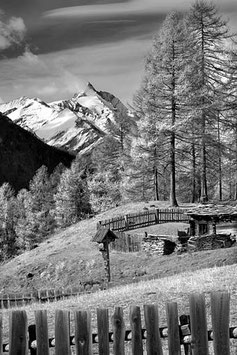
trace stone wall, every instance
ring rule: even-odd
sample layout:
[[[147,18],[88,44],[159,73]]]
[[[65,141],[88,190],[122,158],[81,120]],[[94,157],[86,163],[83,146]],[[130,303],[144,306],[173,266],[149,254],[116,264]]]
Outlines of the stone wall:
[[[222,248],[228,248],[232,246],[236,241],[236,238],[230,234],[210,234],[212,235],[196,236],[191,237],[188,241],[188,249],[194,251],[206,250],[210,250]]]
[[[166,255],[173,253],[176,247],[176,243],[175,243],[167,238],[156,236],[150,235],[148,235],[142,239],[142,250],[149,254]]]

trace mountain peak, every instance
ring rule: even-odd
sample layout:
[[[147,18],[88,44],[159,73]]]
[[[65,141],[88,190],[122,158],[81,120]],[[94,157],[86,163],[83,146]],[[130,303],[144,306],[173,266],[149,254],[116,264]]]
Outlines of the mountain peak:
[[[76,93],[74,94],[72,99],[73,101],[78,99],[82,97],[89,96],[98,96],[98,92],[97,91],[94,87],[90,82],[88,82],[85,88],[82,92]]]
[[[94,144],[97,142],[109,132],[109,128],[111,124],[117,125],[119,122],[118,116],[122,119],[127,116],[128,110],[126,106],[122,104],[120,100],[113,95],[106,92],[96,90],[89,81],[83,92],[75,93],[71,99],[56,101],[47,103],[38,98],[28,98],[24,96],[5,104],[0,104],[0,111],[6,115],[13,121],[23,128],[35,133],[39,138],[50,145],[60,147],[70,151],[78,152],[82,153],[93,148]],[[131,128],[134,124],[133,119],[127,119],[131,124]]]
[[[84,93],[89,96],[93,95],[96,95],[97,93],[97,92],[93,85],[89,82],[88,81],[87,86],[84,92],[86,92]]]

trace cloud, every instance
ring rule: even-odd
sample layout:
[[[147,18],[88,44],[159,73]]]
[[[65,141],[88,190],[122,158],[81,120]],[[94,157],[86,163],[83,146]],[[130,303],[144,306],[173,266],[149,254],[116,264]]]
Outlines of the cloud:
[[[59,52],[38,55],[32,54],[28,48],[24,54],[17,58],[5,59],[1,61],[1,69],[0,96],[5,102],[24,95],[30,97],[38,97],[48,102],[72,97],[74,93],[83,91],[88,80],[99,90],[103,90],[111,92],[125,102],[131,101],[132,95],[138,88],[144,67],[143,56],[145,55],[148,45],[146,40],[137,39],[118,42],[72,49]]]
[[[170,5],[174,6],[173,0],[167,0],[162,2],[155,0],[130,0],[129,2],[123,3],[88,5],[66,7],[55,9],[45,12],[43,16],[46,18],[55,18],[78,17],[82,19],[92,18],[101,19],[107,18],[113,16],[128,16],[132,14],[138,14],[151,13],[155,10],[159,12],[163,12]],[[184,0],[180,3],[188,3],[190,0]]]
[[[40,61],[38,56],[32,53],[30,49],[26,45],[25,51],[22,55],[17,58],[17,60],[23,64],[30,65],[38,65],[43,63]]]
[[[4,50],[8,48],[12,45],[15,44],[19,45],[23,40],[25,36],[26,31],[26,27],[22,18],[20,17],[12,17],[8,19],[5,19],[3,13],[0,9],[0,50]]]
[[[172,0],[131,0],[126,2],[108,4],[97,4],[83,5],[62,7],[47,11],[43,15],[44,18],[52,19],[73,18],[79,18],[83,21],[88,19],[93,19],[102,20],[107,18],[116,17],[125,17],[131,15],[151,14],[158,13],[163,14],[173,10],[177,10],[182,11],[186,10],[195,2],[192,0],[178,0],[180,1]],[[231,7],[237,9],[236,0],[225,0],[223,3],[223,0],[213,0],[213,3],[220,7],[222,11]]]

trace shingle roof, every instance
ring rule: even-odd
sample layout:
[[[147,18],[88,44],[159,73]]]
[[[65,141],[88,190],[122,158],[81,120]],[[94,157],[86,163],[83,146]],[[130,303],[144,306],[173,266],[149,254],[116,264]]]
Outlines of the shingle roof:
[[[225,205],[207,204],[209,205],[201,205],[187,211],[186,210],[186,214],[194,218],[197,217],[201,217],[205,218],[212,217],[216,217],[220,219],[230,218],[231,219],[237,219],[237,206]]]
[[[108,238],[108,242],[113,241],[118,238],[114,232],[107,227],[108,228],[102,227],[99,229],[98,229],[95,235],[92,239],[92,243],[93,242],[101,243],[104,242],[106,238]]]

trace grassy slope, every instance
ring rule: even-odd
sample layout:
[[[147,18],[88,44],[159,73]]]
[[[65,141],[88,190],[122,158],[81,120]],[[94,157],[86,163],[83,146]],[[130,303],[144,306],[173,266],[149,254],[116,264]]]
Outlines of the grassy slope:
[[[82,282],[93,280],[101,281],[104,277],[104,269],[101,255],[96,245],[90,241],[96,231],[96,223],[100,220],[106,219],[131,212],[141,211],[145,207],[149,206],[153,203],[136,203],[116,208],[89,220],[82,221],[54,235],[35,249],[19,256],[0,267],[0,281],[1,287],[0,292],[23,292],[38,289],[66,287],[78,286]],[[222,249],[191,254],[173,255],[161,257],[153,256],[148,256],[143,253],[127,253],[111,252],[111,266],[112,280],[116,284],[128,283],[132,281],[149,278],[164,277],[182,272],[195,270],[203,268],[237,263],[237,248],[231,248],[229,249]],[[178,229],[184,228],[185,224],[167,224],[149,227],[149,231],[165,234],[174,233]],[[27,279],[27,273],[35,274],[31,281]],[[169,206],[163,203],[161,204],[156,203],[156,206],[163,207]]]
[[[237,315],[236,311],[237,297],[237,291],[235,277],[237,270],[237,265],[230,265],[216,268],[199,270],[192,272],[187,272],[177,275],[154,280],[142,281],[138,283],[112,288],[108,290],[76,297],[66,300],[53,303],[39,304],[36,303],[23,308],[26,310],[29,324],[34,323],[34,311],[40,309],[46,309],[48,315],[49,333],[50,337],[54,335],[54,318],[56,309],[60,309],[69,310],[71,315],[71,333],[74,334],[74,311],[90,309],[92,317],[92,327],[94,332],[96,332],[96,308],[108,308],[110,320],[116,306],[123,307],[124,313],[124,317],[127,329],[130,329],[129,320],[129,306],[134,305],[141,306],[142,321],[144,327],[143,310],[143,304],[158,304],[160,324],[161,327],[167,325],[166,316],[166,302],[177,302],[179,315],[189,313],[189,295],[192,293],[204,293],[206,297],[206,303],[208,327],[211,328],[210,309],[210,292],[226,291],[230,292],[231,299],[230,316],[230,326],[237,326]],[[3,318],[4,342],[8,340],[8,320],[9,310],[3,310]],[[236,343],[234,347],[237,351]]]
[[[174,255],[163,257],[147,257],[139,253],[111,253],[112,271],[113,278],[120,284],[123,279],[127,282],[132,281],[135,269],[146,270],[148,277],[163,277],[157,279],[145,280],[129,285],[117,286],[108,290],[76,297],[54,303],[40,304],[36,303],[26,307],[27,315],[29,324],[34,323],[34,311],[38,309],[47,309],[48,315],[49,332],[50,336],[54,336],[54,319],[55,309],[66,309],[71,311],[71,333],[74,333],[74,321],[73,311],[81,309],[91,309],[93,331],[96,331],[96,308],[109,308],[109,317],[113,315],[115,305],[123,307],[126,325],[129,329],[129,305],[137,305],[141,307],[145,304],[155,303],[159,306],[160,325],[166,325],[166,317],[165,306],[167,302],[174,301],[178,303],[179,314],[188,313],[189,293],[205,293],[209,328],[210,326],[210,293],[214,291],[229,291],[231,296],[231,306],[230,325],[237,325],[236,303],[237,299],[237,290],[235,276],[237,272],[237,247],[229,248],[190,254]],[[96,248],[90,240],[95,231],[97,220],[121,214],[121,210],[116,209],[91,220],[81,222],[55,235],[37,249],[20,256],[0,268],[0,279],[1,285],[6,285],[6,290],[20,290],[20,285],[26,288],[25,276],[27,272],[35,272],[35,276],[32,282],[33,286],[50,287],[69,284],[77,284],[81,278],[88,278],[89,271],[98,277],[104,274],[100,255]],[[177,229],[184,226],[169,224],[149,227],[151,232],[172,233]],[[9,310],[3,310],[3,323],[4,343],[8,338],[8,322]],[[122,212],[127,213],[131,210],[142,210],[142,205],[137,206],[127,205]],[[234,343],[231,353],[236,353],[237,347]],[[142,312],[142,322],[144,327],[143,310]],[[87,257],[87,264],[82,262]],[[124,277],[120,278],[123,271]]]

